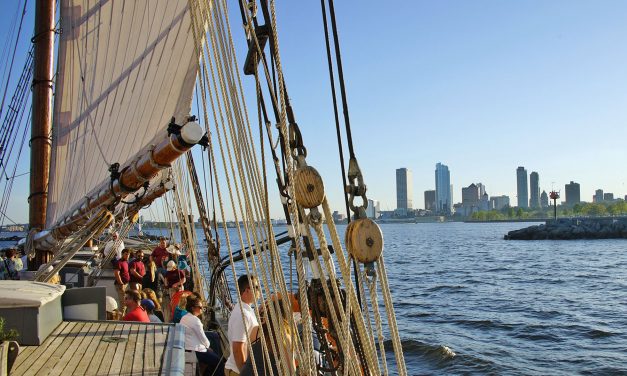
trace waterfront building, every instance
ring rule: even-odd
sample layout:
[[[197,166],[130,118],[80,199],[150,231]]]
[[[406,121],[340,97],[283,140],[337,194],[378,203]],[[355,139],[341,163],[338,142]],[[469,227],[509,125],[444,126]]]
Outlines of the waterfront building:
[[[344,223],[346,219],[346,216],[343,214],[339,213],[339,211],[334,211],[332,215],[334,223]]]
[[[452,213],[452,186],[450,182],[450,172],[447,166],[441,163],[437,163],[435,172],[436,194],[436,213],[447,215]]]
[[[380,212],[380,204],[378,200],[376,200],[368,199],[368,206],[366,210],[366,214],[368,218],[375,219],[379,218]]]
[[[547,191],[542,191],[540,198],[541,207],[544,208],[548,208],[549,206],[549,198],[547,193],[545,192]]]
[[[434,211],[436,206],[436,191],[434,190],[428,190],[424,192],[424,194],[425,210]]]
[[[603,194],[603,201],[608,202],[610,202],[614,200],[614,196],[613,193],[608,192]]]
[[[593,197],[593,202],[595,203],[599,203],[603,202],[604,198],[604,193],[602,189],[598,189],[595,191],[595,195]]]
[[[530,196],[529,207],[534,208],[540,208],[540,197],[539,178],[539,174],[534,171],[529,175],[530,189]]]
[[[402,209],[399,211],[407,213],[409,209],[413,209],[413,194],[412,173],[410,169],[404,168],[400,168],[396,170],[396,181],[397,203],[397,209]]]
[[[579,184],[572,181],[570,181],[570,183],[565,185],[565,205],[570,206],[574,205],[580,202],[580,186]]]
[[[509,207],[510,205],[510,200],[509,196],[505,195],[500,195],[502,196],[492,196],[490,199],[490,207],[491,209],[500,210],[504,208],[505,207]]]
[[[528,193],[527,174],[527,170],[521,166],[516,169],[517,177],[517,201],[518,207],[523,208],[528,208]]]
[[[479,210],[482,211],[487,211],[491,209],[490,204],[489,195],[485,191],[481,197],[479,204]]]
[[[469,216],[473,213],[479,210],[479,204],[480,198],[479,187],[474,183],[469,186],[462,188],[462,205],[460,209],[460,214],[464,216]]]

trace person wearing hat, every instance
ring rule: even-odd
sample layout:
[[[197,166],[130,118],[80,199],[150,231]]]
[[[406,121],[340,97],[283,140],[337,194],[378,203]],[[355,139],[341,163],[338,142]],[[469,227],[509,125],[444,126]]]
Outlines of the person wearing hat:
[[[150,322],[157,323],[162,323],[162,321],[154,314],[155,304],[151,299],[145,299],[141,300],[141,305],[145,310],[148,315]]]
[[[186,281],[185,274],[182,270],[178,270],[176,262],[170,259],[167,264],[167,270],[165,278],[166,280],[166,287],[170,289],[170,296],[179,291],[183,291],[183,286]]]
[[[106,296],[106,319],[109,320],[119,320],[120,316],[120,312],[118,310],[118,304],[115,298],[114,298],[110,296]]]

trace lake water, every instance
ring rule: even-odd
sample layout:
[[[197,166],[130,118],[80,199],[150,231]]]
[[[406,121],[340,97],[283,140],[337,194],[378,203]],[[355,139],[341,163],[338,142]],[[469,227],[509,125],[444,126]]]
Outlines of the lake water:
[[[386,263],[409,375],[504,375],[627,375],[627,240],[523,241],[505,241],[502,236],[509,231],[527,226],[523,223],[435,223],[431,224],[383,224]],[[281,226],[276,232],[285,231]],[[343,233],[345,225],[338,229]]]
[[[444,223],[440,224],[404,224],[382,225],[386,243],[385,255],[409,374],[518,374],[522,375],[627,374],[627,240],[525,241],[504,241],[503,236],[507,231],[527,226],[520,223],[493,224]]]

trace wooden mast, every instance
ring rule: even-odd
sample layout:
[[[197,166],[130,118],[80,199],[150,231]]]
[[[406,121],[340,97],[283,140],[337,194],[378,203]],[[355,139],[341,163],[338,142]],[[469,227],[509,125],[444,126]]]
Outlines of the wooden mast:
[[[36,0],[34,35],[33,39],[34,47],[34,66],[32,90],[32,98],[31,155],[29,207],[29,228],[41,230],[45,227],[51,150],[51,133],[53,81],[53,61],[55,14],[55,0]],[[30,263],[29,270],[36,270],[39,266],[49,261],[50,252],[37,250],[35,261]]]

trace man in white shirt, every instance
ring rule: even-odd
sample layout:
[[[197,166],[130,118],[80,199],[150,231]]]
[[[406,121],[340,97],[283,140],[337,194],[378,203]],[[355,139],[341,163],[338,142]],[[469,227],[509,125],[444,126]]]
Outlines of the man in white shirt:
[[[125,247],[123,240],[117,238],[120,236],[118,232],[114,232],[110,241],[106,243],[104,250],[105,257],[109,255],[111,252],[115,252],[115,261],[120,260],[122,255],[122,251]]]
[[[228,324],[228,336],[231,353],[225,365],[225,376],[234,376],[239,375],[248,357],[248,340],[256,338],[259,325],[251,305],[257,301],[260,296],[259,286],[257,280],[254,276],[243,275],[238,278],[238,287],[241,297],[241,303],[236,304],[231,312]]]

